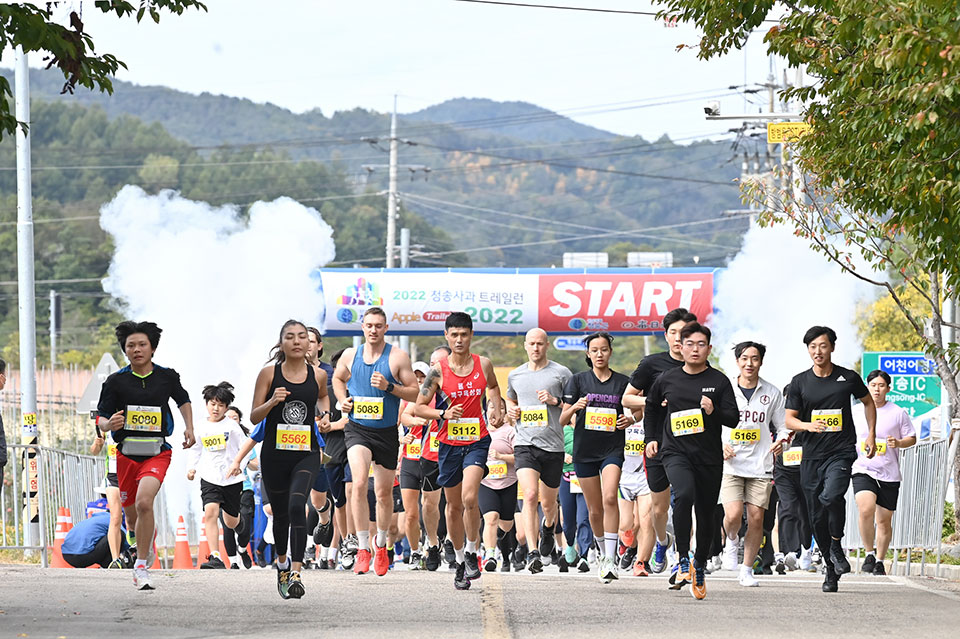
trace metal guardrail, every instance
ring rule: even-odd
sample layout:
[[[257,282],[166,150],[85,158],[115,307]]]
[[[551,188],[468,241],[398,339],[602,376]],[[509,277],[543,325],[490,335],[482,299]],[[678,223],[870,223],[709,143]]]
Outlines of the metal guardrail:
[[[26,470],[30,452],[34,453],[37,464],[38,478],[45,472],[42,447],[34,445],[7,445],[7,463],[3,470],[3,481],[0,485],[0,549],[40,553],[41,565],[47,567],[46,551],[48,540],[53,539],[52,535],[46,535],[47,523],[43,499],[39,496],[38,525],[31,535],[27,534],[27,526],[32,525],[26,520],[30,517],[25,511],[28,476]],[[36,534],[36,543],[27,544],[26,539]]]
[[[951,468],[960,437],[956,437],[952,446],[946,438],[922,441],[910,448],[899,451],[902,478],[898,503],[892,522],[893,533],[890,548],[894,553],[892,573],[896,575],[900,551],[906,551],[906,570],[909,575],[911,556],[910,551],[919,549],[937,552],[937,577],[939,575],[944,503],[947,495]],[[846,523],[843,544],[847,549],[861,550],[862,544],[859,528],[859,514],[852,486],[848,488],[846,499]],[[925,552],[921,561],[921,570],[925,569],[926,557]]]

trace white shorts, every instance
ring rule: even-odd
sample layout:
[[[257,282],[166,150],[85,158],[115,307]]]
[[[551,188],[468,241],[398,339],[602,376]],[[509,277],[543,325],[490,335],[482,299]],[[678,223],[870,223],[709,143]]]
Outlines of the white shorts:
[[[642,468],[637,472],[622,472],[619,485],[619,498],[628,501],[634,501],[640,496],[650,494],[650,490],[647,481],[646,474]]]

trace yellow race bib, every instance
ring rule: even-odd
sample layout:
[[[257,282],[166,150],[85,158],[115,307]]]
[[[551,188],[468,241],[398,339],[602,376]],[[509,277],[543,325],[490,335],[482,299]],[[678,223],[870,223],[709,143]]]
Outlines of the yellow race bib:
[[[540,404],[541,405],[524,406],[520,407],[520,425],[524,428],[544,428],[548,426],[548,415],[546,405]]]
[[[276,435],[276,450],[299,451],[310,451],[310,431],[311,426],[306,424],[278,424]]]
[[[811,412],[811,422],[821,421],[825,426],[825,432],[841,432],[843,424],[842,412],[841,409],[816,409]]]
[[[761,429],[738,429],[731,430],[730,440],[734,445],[756,445],[760,440]]]
[[[626,428],[624,451],[625,456],[634,457],[639,457],[643,455],[645,448],[644,434],[641,428],[634,426]]]
[[[204,449],[214,452],[224,450],[226,445],[226,438],[224,433],[218,433],[218,434],[202,437],[201,439]]]
[[[383,419],[384,414],[383,401],[383,397],[354,397],[353,409],[352,413],[354,417],[358,419],[377,420]]]
[[[439,450],[439,440],[437,439],[438,431],[431,431],[429,434],[429,442],[428,444],[430,453],[437,453]]]
[[[448,420],[448,438],[453,441],[474,442],[479,441],[480,437],[480,418],[464,418],[457,420]]]
[[[798,466],[802,463],[802,447],[792,447],[783,453],[783,464],[785,467]]]
[[[876,439],[876,455],[882,455],[886,454],[887,450],[887,444],[886,440]],[[860,449],[865,455],[866,453],[865,440],[860,441]]]
[[[506,462],[499,460],[488,460],[487,463],[488,472],[487,479],[501,479],[507,477],[507,466]]]
[[[421,455],[422,447],[422,442],[418,439],[414,439],[413,441],[406,445],[406,456],[411,459],[420,459]]]
[[[116,443],[111,443],[107,445],[107,463],[108,473],[113,474],[117,474],[117,457],[118,447]]]
[[[125,429],[135,431],[158,433],[162,431],[162,413],[160,407],[152,406],[145,406],[129,405],[126,410]]]
[[[671,431],[675,437],[697,434],[704,432],[704,420],[702,412],[700,408],[686,410],[673,412],[670,416]]]
[[[606,432],[612,432],[616,429],[617,415],[616,409],[612,408],[595,407],[589,406],[586,408],[585,421],[585,429],[590,430]]]

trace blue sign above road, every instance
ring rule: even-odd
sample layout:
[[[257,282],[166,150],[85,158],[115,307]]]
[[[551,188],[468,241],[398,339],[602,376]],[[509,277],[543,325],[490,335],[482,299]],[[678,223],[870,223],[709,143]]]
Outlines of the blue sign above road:
[[[568,337],[561,336],[554,339],[554,346],[557,350],[566,351],[585,351],[586,349],[583,343],[583,338],[574,336]]]
[[[922,355],[915,355],[897,354],[887,355],[881,354],[879,358],[879,369],[891,375],[936,375],[936,363]]]

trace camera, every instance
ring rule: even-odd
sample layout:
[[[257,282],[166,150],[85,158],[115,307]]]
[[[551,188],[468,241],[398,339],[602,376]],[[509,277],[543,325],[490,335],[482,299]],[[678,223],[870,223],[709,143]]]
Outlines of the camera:
[[[704,107],[704,111],[706,115],[711,116],[716,116],[720,115],[720,101],[714,100],[706,103]]]

